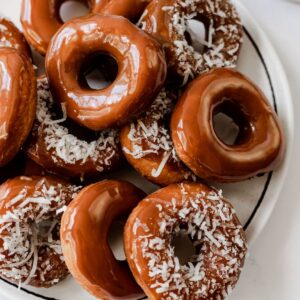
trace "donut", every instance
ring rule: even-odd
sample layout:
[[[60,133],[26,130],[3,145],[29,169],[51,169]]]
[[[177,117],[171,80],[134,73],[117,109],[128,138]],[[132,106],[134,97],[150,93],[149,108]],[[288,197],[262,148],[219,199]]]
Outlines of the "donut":
[[[0,97],[0,167],[5,165],[14,158],[25,141],[30,132],[34,119],[36,107],[36,80],[32,63],[28,57],[12,48],[0,48],[0,82],[1,82]]]
[[[73,276],[81,285],[81,286],[98,299],[121,300],[140,299],[144,293],[136,283],[130,271],[126,261],[117,261],[113,254],[108,242],[108,234],[112,223],[117,220],[124,220],[141,199],[145,197],[145,193],[128,182],[111,180],[109,181],[104,181],[88,186],[81,191],[78,195],[69,205],[63,215],[61,230],[61,237],[63,253],[68,267]]]
[[[95,13],[99,13],[107,15],[116,15],[123,16],[129,19],[133,22],[138,20],[138,19],[142,14],[147,5],[153,0],[100,0],[96,0],[97,4],[96,2],[93,10]]]
[[[4,47],[5,48],[7,47],[16,49],[17,50],[23,54],[29,56],[27,57],[31,57],[31,52],[28,44],[25,39],[23,35],[13,23],[7,19],[3,18],[0,17],[0,48]]]
[[[171,113],[174,107],[177,96],[175,92],[165,87],[160,93],[146,113],[136,121],[122,128],[120,135],[120,139],[123,151],[128,161],[137,171],[151,182],[160,186],[166,186],[170,184],[184,181],[189,179],[196,180],[195,175],[182,163],[177,155],[171,138],[169,124]]]
[[[64,261],[61,248],[59,235],[60,225],[60,221],[64,208],[71,200],[77,188],[62,181],[51,177],[27,177],[21,176],[7,181],[0,186],[0,276],[14,283],[21,285],[29,285],[37,287],[50,287],[64,279],[69,273]]]
[[[146,8],[139,24],[141,28],[158,39],[164,46],[166,53],[166,58],[170,74],[174,79],[183,78],[183,85],[191,79],[202,73],[214,68],[227,67],[235,67],[242,42],[243,30],[239,15],[231,2],[226,0],[153,0]],[[205,46],[203,53],[193,46],[190,31],[190,20],[197,20],[202,22],[206,29],[206,41],[199,41]]]
[[[187,88],[174,109],[171,121],[171,133],[176,151],[181,160],[198,176],[205,179],[221,182],[231,182],[243,180],[275,169],[282,160],[285,146],[283,132],[276,115],[262,91],[249,79],[240,73],[230,69],[216,69],[195,79]],[[239,128],[239,133],[233,145],[226,144],[216,134],[213,123],[214,117],[219,113],[223,113],[232,118]]]
[[[61,27],[50,43],[46,58],[46,69],[51,90],[55,99],[65,104],[68,116],[76,122],[92,130],[101,130],[116,126],[121,126],[129,122],[134,117],[150,106],[162,87],[166,77],[166,65],[164,55],[160,45],[151,37],[124,18],[117,16],[90,15],[85,17],[70,21]],[[85,61],[97,53],[103,52],[115,58],[118,65],[118,73],[116,79],[106,88],[99,90],[94,90],[88,87],[80,81],[80,70]]]
[[[27,155],[38,164],[50,172],[68,177],[88,177],[103,173],[116,168],[121,164],[122,154],[121,147],[119,141],[119,134],[117,129],[107,130],[92,134],[92,141],[85,140],[89,132],[85,128],[81,138],[71,133],[71,127],[66,121],[66,115],[58,116],[55,110],[54,104],[55,104],[50,92],[47,77],[43,75],[37,79],[37,106],[36,117],[31,134],[24,148]]]
[[[60,7],[67,0],[22,0],[21,19],[22,26],[27,40],[41,55],[45,55],[51,39],[64,23],[60,16]],[[143,10],[150,0],[77,0],[89,6],[90,13],[95,13],[119,15],[135,20],[141,15]]]
[[[247,249],[244,231],[230,203],[226,201],[218,191],[200,183],[186,183],[174,184],[157,191],[141,201],[131,214],[125,226],[124,238],[126,256],[132,272],[136,280],[150,299],[197,299],[209,300],[224,299],[234,287],[240,275],[244,262]],[[189,237],[197,251],[186,263],[180,262],[172,245],[172,240],[179,235]]]

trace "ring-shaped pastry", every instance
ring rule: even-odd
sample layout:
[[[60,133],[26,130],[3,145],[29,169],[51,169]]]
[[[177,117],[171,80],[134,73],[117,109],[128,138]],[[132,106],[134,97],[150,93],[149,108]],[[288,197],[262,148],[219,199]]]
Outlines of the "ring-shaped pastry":
[[[0,276],[20,285],[31,285],[37,287],[49,287],[55,285],[66,277],[69,273],[63,258],[59,234],[61,217],[66,205],[71,201],[78,188],[53,177],[28,177],[22,176],[7,181],[0,186]]]
[[[46,69],[51,91],[55,99],[65,104],[68,116],[76,122],[93,130],[101,130],[112,127],[124,125],[151,105],[164,83],[166,76],[166,64],[162,48],[151,36],[139,29],[125,18],[118,16],[91,15],[86,17],[70,21],[61,27],[52,40],[46,58]],[[98,53],[104,53],[113,57],[118,65],[118,72],[114,81],[104,89],[94,90],[82,83],[80,79],[81,69],[85,62]]]
[[[240,73],[231,69],[216,69],[195,79],[187,88],[174,109],[171,121],[171,133],[177,154],[184,163],[200,178],[221,182],[231,182],[243,180],[275,169],[282,160],[285,147],[285,142],[282,128],[276,115],[262,91],[251,81]],[[239,132],[233,145],[227,144],[218,137],[214,128],[214,117],[219,113],[223,113],[230,117],[239,126]]]
[[[125,253],[131,269],[136,280],[150,299],[157,300],[179,299],[183,300],[190,299],[208,300],[223,299],[231,292],[237,282],[242,269],[247,251],[247,246],[244,231],[231,204],[224,199],[219,191],[202,184],[186,182],[172,185],[157,191],[143,199],[132,212],[125,226]],[[181,235],[189,237],[195,248],[196,254],[186,260],[188,262],[181,262],[177,256],[172,243],[173,238]]]
[[[145,195],[142,191],[130,183],[123,181],[114,181],[110,180],[97,183],[84,188],[70,204],[64,214],[62,220],[61,235],[62,247],[67,266],[75,279],[90,293],[99,299],[109,299],[113,300],[122,299],[126,300],[135,299],[140,299],[144,293],[136,283],[130,271],[126,261],[117,261],[108,243],[108,236],[110,227],[114,221],[126,219],[132,210]]]

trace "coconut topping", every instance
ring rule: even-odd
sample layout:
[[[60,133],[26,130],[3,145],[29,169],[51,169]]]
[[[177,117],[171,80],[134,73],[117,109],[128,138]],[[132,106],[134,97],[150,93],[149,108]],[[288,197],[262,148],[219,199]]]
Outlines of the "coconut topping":
[[[18,180],[21,180],[23,187],[17,194],[15,188],[9,186],[14,180],[6,182],[8,186],[5,193],[0,196],[1,211],[0,226],[0,271],[1,275],[9,280],[23,285],[30,284],[38,286],[50,286],[59,281],[68,274],[64,263],[59,236],[60,220],[64,208],[76,194],[79,188],[71,185],[63,185],[59,183],[47,182],[46,178],[34,181],[34,189],[32,189],[32,180],[28,180],[23,177]]]
[[[161,5],[161,10],[167,15],[170,21],[168,30],[169,34],[169,38],[172,44],[166,41],[165,46],[169,52],[170,56],[175,57],[168,63],[175,66],[179,75],[183,77],[183,84],[186,84],[188,80],[193,78],[198,74],[208,71],[213,68],[226,67],[235,67],[240,47],[242,43],[242,25],[238,14],[235,8],[230,1],[218,0],[178,0],[174,1],[164,0],[158,3],[154,1],[152,4],[155,10],[157,6]],[[200,20],[204,17],[209,23],[205,41],[200,41],[205,47],[203,54],[199,52],[186,40],[186,33],[189,32],[189,20]],[[157,34],[157,23],[165,22],[166,16],[161,16],[162,20],[156,20],[148,8],[147,12],[144,14],[139,23],[140,27],[147,32]]]
[[[158,177],[167,163],[170,162],[177,165],[182,168],[182,164],[175,151],[173,142],[170,135],[170,131],[168,122],[172,111],[174,107],[176,98],[175,94],[165,89],[163,89],[143,117],[130,124],[130,130],[127,136],[132,143],[132,149],[129,149],[123,146],[123,151],[127,154],[132,156],[135,159],[139,159],[151,155],[157,156],[161,162],[158,168],[152,170],[152,177]],[[196,179],[194,175],[188,170],[186,170],[186,179]]]
[[[111,129],[97,133],[98,137],[97,139],[90,142],[85,141],[78,138],[72,134],[70,134],[68,128],[62,124],[67,118],[65,105],[62,103],[62,110],[63,114],[62,118],[57,119],[52,112],[54,104],[54,101],[50,92],[47,78],[44,77],[38,80],[38,99],[36,121],[34,125],[33,134],[40,137],[39,138],[46,149],[50,153],[50,157],[54,164],[75,165],[83,165],[89,162],[95,165],[98,172],[101,172],[107,169],[112,165],[112,161],[118,156],[119,145],[118,130]],[[38,151],[38,145],[36,144],[34,149]]]
[[[137,214],[135,223],[133,225],[132,254],[130,258],[133,262],[149,288],[161,299],[204,299],[208,300],[223,299],[231,292],[237,281],[243,266],[247,249],[243,229],[238,220],[234,210],[228,202],[223,200],[221,192],[212,190],[208,192],[193,193],[186,189],[186,184],[181,184],[176,187],[179,191],[181,199],[172,198],[167,201],[160,201],[158,192],[151,198],[144,200],[155,205],[156,212],[150,216],[148,220],[143,219]],[[197,254],[190,258],[189,262],[183,265],[179,261],[171,242],[173,237],[180,234],[188,235],[197,250]],[[142,266],[139,262],[141,256],[145,260]],[[147,265],[147,271],[143,271]],[[176,190],[174,194],[178,195]]]

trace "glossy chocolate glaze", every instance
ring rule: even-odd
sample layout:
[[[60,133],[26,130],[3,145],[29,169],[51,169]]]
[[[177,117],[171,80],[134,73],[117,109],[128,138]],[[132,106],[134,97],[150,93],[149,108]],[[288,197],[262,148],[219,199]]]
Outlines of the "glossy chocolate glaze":
[[[49,89],[48,80],[44,74],[37,79],[37,110],[33,128],[23,148],[27,155],[38,164],[50,172],[62,176],[73,178],[84,178],[94,176],[98,176],[103,173],[116,169],[122,164],[122,153],[119,141],[119,132],[115,128],[108,131],[95,133],[67,119],[62,118],[56,113],[60,113],[60,108],[55,106],[54,100]]]
[[[204,300],[219,299],[223,300],[227,294],[227,287],[234,288],[243,266],[247,249],[245,234],[231,204],[225,200],[219,192],[208,186],[198,183],[185,182],[183,183],[170,185],[153,193],[142,200],[130,215],[125,226],[125,252],[131,270],[135,278],[150,300],[186,299],[195,299]],[[173,236],[179,235],[179,231],[190,238],[196,248],[196,254],[185,264],[180,262],[172,245]]]
[[[76,187],[68,184],[67,182],[53,177],[45,177],[35,176],[31,177],[21,176],[9,180],[0,186],[0,220],[7,220],[0,223],[0,229],[2,233],[0,240],[0,276],[14,283],[27,282],[29,285],[37,287],[49,287],[55,285],[66,277],[69,273],[64,261],[60,248],[59,229],[62,212],[57,211],[72,200]],[[56,220],[56,226],[51,229],[51,239],[46,236],[39,226],[43,222],[52,222]],[[34,256],[31,248],[35,249],[38,258],[37,267],[32,274]],[[15,251],[11,251],[12,247]]]
[[[36,78],[35,78],[33,66],[30,59],[13,48],[1,48],[0,51],[0,166],[7,164],[19,151],[28,136],[32,126],[35,115],[36,105]]]
[[[242,43],[243,30],[240,18],[234,5],[228,0],[217,1],[197,0],[153,0],[146,8],[139,22],[140,27],[161,42],[165,49],[169,75],[174,79],[183,79],[184,84],[190,79],[194,78],[198,75],[208,71],[214,68],[235,66],[237,61]],[[206,37],[204,42],[195,37],[197,42],[205,46],[202,52],[197,50],[193,44],[188,21],[195,20],[202,22],[206,29]]]
[[[171,121],[172,138],[174,142],[177,153],[184,163],[200,177],[206,179],[223,182],[240,181],[268,171],[274,170],[279,164],[283,157],[285,145],[282,129],[275,113],[261,90],[245,76],[236,71],[229,69],[217,69],[195,79],[188,87],[175,108]],[[213,120],[214,115],[220,111],[226,113],[233,118],[240,127],[240,131],[235,144],[231,146],[226,144],[219,139],[214,131]]]
[[[60,8],[62,4],[69,0],[22,0],[21,21],[26,38],[29,42],[41,55],[45,55],[51,39],[54,35],[64,23],[60,16]],[[142,11],[150,0],[118,0],[114,1],[108,0],[74,0],[86,4],[89,8],[91,13],[95,13],[119,15],[135,20],[142,12]]]
[[[66,105],[68,116],[78,123],[93,130],[100,130],[111,127],[125,124],[148,107],[153,101],[162,87],[166,77],[166,65],[163,51],[159,43],[147,34],[139,29],[123,17],[115,16],[108,16],[93,15],[76,19],[67,23],[60,29],[52,40],[46,58],[46,70],[53,97]],[[80,68],[89,56],[103,52],[114,57],[118,64],[118,73],[116,79],[106,88],[99,90],[89,89],[79,82]]]
[[[83,189],[76,198],[72,201],[63,215],[61,231],[61,238],[63,250],[67,265],[74,278],[90,293],[99,299],[122,299],[127,300],[134,299],[138,299],[143,296],[143,292],[136,283],[130,272],[127,262],[119,261],[116,260],[108,243],[108,235],[111,224],[116,220],[126,218],[132,210],[146,194],[131,184],[123,181],[110,181],[106,180],[89,186]]]
[[[132,21],[137,21],[140,16],[145,8],[152,0],[95,0],[93,6],[93,12],[108,15],[118,15],[123,16],[131,20]]]
[[[31,57],[31,53],[30,48],[23,35],[14,24],[10,21],[4,18],[0,18],[0,47],[9,47],[14,48],[19,51],[23,54],[29,56],[27,57]]]
[[[124,154],[129,163],[143,176],[153,183],[160,186],[167,186],[171,184],[180,182],[187,180],[195,181],[196,177],[180,160],[175,151],[171,137],[169,124],[172,111],[179,95],[169,88],[164,87],[149,109],[137,120],[123,127],[120,133],[120,140]]]

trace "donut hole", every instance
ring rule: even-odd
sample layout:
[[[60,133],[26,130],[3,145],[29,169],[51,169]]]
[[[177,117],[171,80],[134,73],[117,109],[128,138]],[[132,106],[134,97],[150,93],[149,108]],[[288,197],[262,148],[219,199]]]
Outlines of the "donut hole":
[[[89,56],[84,62],[81,67],[79,77],[79,83],[83,86],[81,87],[87,88],[93,90],[100,90],[104,89],[110,85],[116,78],[118,73],[118,66],[117,62],[114,57],[106,53],[97,53]]]
[[[208,43],[209,35],[209,28],[210,28],[208,19],[202,16],[193,19],[187,20],[186,26],[185,37],[188,44],[193,47],[195,51],[202,54],[208,46],[209,42]]]
[[[72,1],[65,1],[60,5],[59,12],[59,16],[62,22],[66,22],[71,19],[83,16],[88,14],[89,12],[89,8],[86,1],[74,1],[70,0]]]
[[[195,256],[197,253],[196,248],[193,243],[189,236],[186,232],[185,230],[181,230],[179,233],[172,238],[171,245],[174,249],[175,256],[178,258],[181,265],[184,265],[191,261],[191,257]]]
[[[120,221],[116,221],[111,224],[109,231],[108,240],[108,242],[110,247],[116,260],[121,261],[125,261],[126,259],[125,253],[124,250],[124,242],[123,238],[124,226],[124,222]]]
[[[235,146],[243,144],[247,142],[250,138],[252,129],[250,124],[246,115],[243,111],[241,107],[233,101],[228,99],[224,99],[221,103],[216,106],[213,111],[213,128],[216,135],[219,140],[223,143],[229,146]]]
[[[60,239],[59,235],[59,231],[58,226],[59,224],[57,220],[53,219],[45,219],[47,220],[43,220],[37,223],[33,222],[31,226],[31,230],[36,232],[39,239],[47,242],[50,240],[58,240]]]

